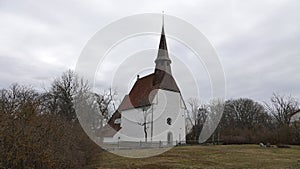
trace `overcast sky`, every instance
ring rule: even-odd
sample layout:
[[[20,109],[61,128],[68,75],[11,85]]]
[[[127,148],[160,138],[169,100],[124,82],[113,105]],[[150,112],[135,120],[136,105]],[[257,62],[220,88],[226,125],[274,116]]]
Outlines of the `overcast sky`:
[[[99,30],[110,23],[126,16],[143,13],[159,13],[163,10],[168,14],[185,20],[199,29],[209,40],[216,50],[224,69],[226,84],[227,98],[248,97],[260,101],[268,100],[273,92],[290,95],[300,99],[300,91],[300,1],[296,0],[250,0],[246,1],[234,0],[223,1],[199,0],[180,1],[172,0],[156,1],[152,0],[146,1],[135,0],[129,1],[115,1],[111,0],[91,1],[64,1],[54,0],[50,1],[12,0],[0,0],[0,87],[5,88],[15,82],[22,84],[30,84],[37,88],[48,86],[51,81],[65,70],[74,68],[81,51],[89,39]],[[185,80],[178,72],[182,71],[173,64],[172,69],[176,72],[175,76],[185,98],[194,97],[192,94],[194,89],[189,88],[189,80]],[[209,86],[204,75],[200,94],[204,95],[202,99],[208,98]],[[157,38],[149,37],[149,42],[145,36],[143,40],[151,46],[158,46],[158,35]],[[116,86],[121,90],[120,95],[125,94],[130,89],[123,90],[132,84],[132,78],[123,86]],[[176,43],[167,38],[170,51],[176,47]],[[101,76],[98,85],[105,86],[105,77]],[[137,40],[130,43],[134,45],[139,44]],[[144,70],[149,73],[151,66]],[[136,77],[135,73],[129,77]],[[180,52],[180,56],[185,54]],[[154,60],[155,56],[149,60]]]

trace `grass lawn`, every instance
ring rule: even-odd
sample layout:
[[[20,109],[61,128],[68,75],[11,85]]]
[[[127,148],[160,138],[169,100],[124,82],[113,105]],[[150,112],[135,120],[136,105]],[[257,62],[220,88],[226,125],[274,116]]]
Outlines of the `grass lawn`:
[[[212,146],[186,146],[176,147],[160,155],[148,158],[127,158],[118,156],[108,152],[105,152],[97,155],[86,168],[300,168],[300,146],[293,146],[290,148],[261,148],[257,145],[218,145]],[[138,151],[150,151],[148,150],[135,150]]]

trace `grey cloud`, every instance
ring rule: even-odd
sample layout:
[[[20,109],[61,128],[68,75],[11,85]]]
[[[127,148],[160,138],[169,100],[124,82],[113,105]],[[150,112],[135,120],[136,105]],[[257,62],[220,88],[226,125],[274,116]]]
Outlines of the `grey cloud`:
[[[283,1],[239,1],[235,0],[227,1],[175,1],[169,0],[160,2],[148,1],[141,3],[135,0],[127,1],[53,1],[41,2],[28,0],[16,2],[4,0],[0,2],[0,71],[0,87],[6,87],[15,82],[38,85],[42,83],[49,83],[53,77],[57,76],[63,71],[69,68],[74,68],[78,57],[85,44],[93,34],[107,24],[122,17],[138,13],[151,12],[160,12],[164,10],[169,14],[182,18],[194,25],[203,32],[216,48],[225,71],[227,83],[227,97],[250,97],[261,101],[266,100],[271,96],[272,92],[277,92],[285,94],[291,94],[296,97],[300,98],[300,76],[299,72],[300,56],[300,14],[299,10],[300,2],[291,0]],[[173,64],[174,73],[180,86],[185,92],[185,97],[194,97],[191,90],[186,90],[192,81],[184,78],[184,74]],[[196,75],[204,82],[201,86],[201,93],[206,100],[210,89],[207,76],[205,72]],[[177,57],[185,57],[180,45],[175,45],[170,39],[169,48]],[[149,46],[140,42],[138,48],[143,49],[149,47],[156,48],[158,43],[157,37],[148,39]],[[109,76],[105,73],[102,80],[95,83],[101,87],[110,85],[104,83]],[[112,66],[118,63],[116,58],[109,61]],[[151,63],[144,63],[150,67],[154,65],[153,60]],[[191,68],[198,65],[190,63]],[[182,60],[189,61],[188,56]],[[200,67],[200,72],[205,70]],[[140,5],[137,9],[136,4]]]

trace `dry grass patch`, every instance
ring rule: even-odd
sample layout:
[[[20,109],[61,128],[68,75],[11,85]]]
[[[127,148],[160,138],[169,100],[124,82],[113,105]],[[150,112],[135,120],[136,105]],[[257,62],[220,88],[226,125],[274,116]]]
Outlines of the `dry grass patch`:
[[[257,145],[220,145],[218,146],[188,146],[176,147],[160,155],[147,158],[127,158],[118,156],[109,152],[105,152],[98,155],[92,160],[87,168],[300,168],[300,146],[293,146],[289,149],[273,148],[261,148]],[[146,149],[141,151],[147,151]]]

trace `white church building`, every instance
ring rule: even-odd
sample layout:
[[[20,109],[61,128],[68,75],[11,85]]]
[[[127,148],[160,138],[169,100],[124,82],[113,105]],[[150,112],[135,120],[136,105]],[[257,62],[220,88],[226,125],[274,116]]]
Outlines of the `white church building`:
[[[105,127],[100,131],[100,135],[103,139],[103,143],[124,142],[161,142],[173,145],[177,143],[185,144],[186,128],[185,122],[186,116],[186,106],[184,102],[179,88],[172,74],[171,67],[171,60],[168,53],[166,38],[164,30],[164,25],[162,29],[157,57],[155,60],[155,69],[153,73],[143,77],[138,76],[136,81],[129,94],[125,96],[117,110],[112,116]]]

